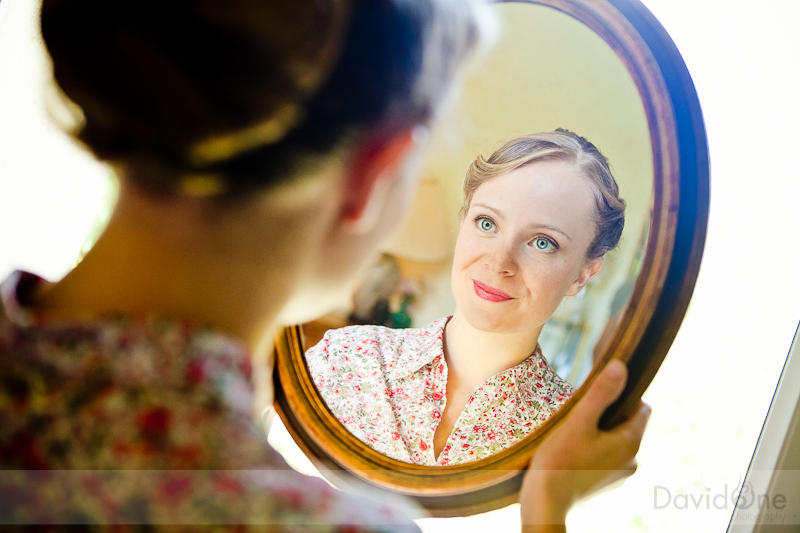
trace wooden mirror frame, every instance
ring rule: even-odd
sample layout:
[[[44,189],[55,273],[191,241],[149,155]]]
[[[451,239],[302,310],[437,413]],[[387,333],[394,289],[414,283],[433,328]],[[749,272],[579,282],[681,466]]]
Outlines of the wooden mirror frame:
[[[627,363],[630,378],[622,395],[604,414],[600,425],[608,429],[628,417],[635,409],[665,357],[688,307],[699,269],[706,232],[709,200],[709,164],[706,134],[696,91],[682,58],[665,30],[639,0],[520,0],[562,11],[593,30],[616,52],[636,84],[644,107],[650,132],[654,173],[654,207],[644,263],[627,308],[602,356],[574,398],[532,434],[515,445],[492,456],[462,465],[436,467],[413,465],[388,458],[355,438],[338,422],[316,390],[305,362],[301,326],[286,327],[276,335],[275,408],[295,441],[333,484],[346,485],[354,479],[414,498],[434,516],[461,516],[492,510],[516,502],[524,470],[547,432],[560,423],[606,363],[614,357]]]

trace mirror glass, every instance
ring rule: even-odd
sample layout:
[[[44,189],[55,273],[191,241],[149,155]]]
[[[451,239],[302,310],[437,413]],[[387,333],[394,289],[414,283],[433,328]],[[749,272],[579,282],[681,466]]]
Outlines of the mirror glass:
[[[412,208],[397,235],[387,244],[385,252],[363,277],[349,307],[302,326],[304,349],[326,342],[328,350],[348,348],[348,336],[331,342],[321,340],[326,331],[352,324],[376,324],[398,329],[441,325],[414,333],[384,334],[371,344],[359,345],[359,334],[352,331],[352,357],[362,357],[362,350],[370,350],[371,362],[337,369],[311,363],[310,374],[327,402],[328,387],[336,388],[337,405],[327,404],[335,416],[364,443],[400,461],[436,466],[455,464],[437,461],[421,429],[413,436],[408,427],[431,424],[427,401],[440,406],[444,390],[428,383],[391,388],[375,376],[413,370],[432,359],[425,351],[443,351],[433,338],[456,307],[450,281],[456,238],[460,228],[461,188],[465,170],[478,154],[488,156],[505,142],[523,135],[565,128],[593,142],[608,159],[626,205],[624,230],[618,247],[607,254],[600,272],[577,294],[564,299],[546,323],[537,340],[549,368],[571,386],[545,388],[541,404],[556,408],[568,398],[571,387],[578,388],[602,355],[629,300],[643,261],[653,203],[653,160],[650,135],[644,107],[632,77],[612,48],[590,28],[563,12],[545,6],[514,2],[491,5],[500,22],[496,44],[475,63],[449,113],[436,130]],[[467,403],[484,403],[493,407],[461,414],[471,420],[459,420],[455,427],[479,436],[450,435],[447,445],[465,445],[471,454],[456,454],[455,462],[477,460],[497,452],[527,436],[552,413],[526,396],[502,391],[497,382],[495,387],[476,390]],[[513,386],[537,385],[533,379],[548,379],[548,370],[539,369]],[[409,335],[422,339],[393,350],[387,345]],[[388,394],[396,408],[380,410]],[[509,405],[519,400],[529,403],[528,410]],[[430,380],[432,375],[415,373],[417,379]],[[389,417],[377,426],[372,419]],[[326,373],[340,374],[332,382]]]

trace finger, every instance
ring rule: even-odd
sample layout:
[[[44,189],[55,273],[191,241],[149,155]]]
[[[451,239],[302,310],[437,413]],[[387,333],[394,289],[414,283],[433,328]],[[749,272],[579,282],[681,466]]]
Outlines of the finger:
[[[652,411],[648,404],[641,402],[640,406],[636,413],[630,418],[609,431],[609,433],[616,433],[636,443],[636,448],[638,451],[638,444],[642,438]]]
[[[639,450],[640,446],[650,413],[650,407],[646,404],[642,403],[636,413],[629,419],[610,430],[602,432],[602,438],[606,441],[606,445],[611,445],[613,450],[613,454],[609,455],[609,460],[626,463],[631,461],[635,461],[635,457]]]
[[[618,467],[613,473],[614,478],[621,481],[626,479],[636,473],[638,467],[638,463],[635,457],[627,461],[623,464]]]
[[[591,384],[585,394],[573,409],[572,417],[581,418],[587,426],[597,428],[601,416],[608,406],[619,397],[625,385],[627,378],[627,369],[623,363],[617,360],[611,360],[603,369]]]

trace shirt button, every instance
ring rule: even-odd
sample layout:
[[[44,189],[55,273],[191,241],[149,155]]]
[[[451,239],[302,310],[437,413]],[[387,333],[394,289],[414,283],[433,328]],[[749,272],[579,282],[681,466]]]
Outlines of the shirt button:
[[[441,392],[436,392],[432,394],[432,398],[436,401],[440,401],[442,399],[443,395]]]

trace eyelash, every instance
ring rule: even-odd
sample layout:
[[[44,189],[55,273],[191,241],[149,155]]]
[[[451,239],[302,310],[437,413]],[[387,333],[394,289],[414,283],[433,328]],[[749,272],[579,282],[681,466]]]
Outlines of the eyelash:
[[[534,242],[539,239],[547,240],[556,250],[560,249],[559,245],[556,241],[549,237],[544,235],[540,235],[533,238],[530,242]],[[485,215],[480,215],[474,218],[474,222],[476,225],[482,220],[489,220],[496,228],[496,222],[492,218]]]
[[[480,230],[479,221],[483,220],[487,220],[491,222],[495,227],[495,229],[497,225],[495,221],[490,217],[483,215],[479,215],[474,219],[474,223],[477,225]],[[486,230],[481,230],[484,231],[488,231]]]
[[[548,242],[552,245],[555,250],[554,251],[559,249],[560,247],[557,242],[556,242],[552,239],[546,236],[542,235],[536,237],[530,241],[532,243],[540,239],[544,240]]]

